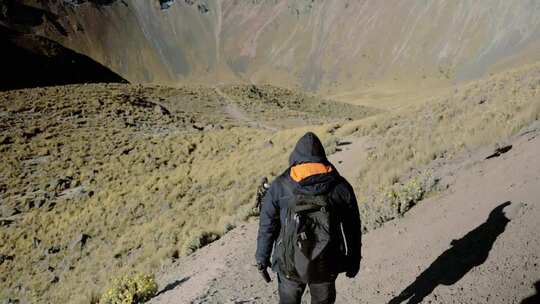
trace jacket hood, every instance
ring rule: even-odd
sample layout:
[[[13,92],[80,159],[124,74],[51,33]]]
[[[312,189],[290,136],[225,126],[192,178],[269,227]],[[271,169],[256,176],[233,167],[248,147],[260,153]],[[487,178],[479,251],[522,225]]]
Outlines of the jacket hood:
[[[319,138],[313,132],[309,132],[300,138],[289,158],[290,167],[301,164],[310,163],[320,163],[331,166],[332,170],[328,173],[312,175],[298,182],[294,181],[290,176],[291,168],[287,171],[287,177],[291,183],[295,186],[295,190],[300,193],[316,195],[327,192],[339,178],[339,174],[335,168],[327,159],[324,148]]]
[[[308,132],[300,138],[297,143],[294,149],[289,158],[289,165],[291,166],[304,163],[328,163],[325,152],[324,148],[320,140],[313,132]]]

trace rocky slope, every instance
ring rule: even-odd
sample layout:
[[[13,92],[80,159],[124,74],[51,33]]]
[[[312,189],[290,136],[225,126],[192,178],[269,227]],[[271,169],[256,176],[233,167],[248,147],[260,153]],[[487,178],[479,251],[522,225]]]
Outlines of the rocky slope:
[[[251,81],[296,86],[327,93],[366,89],[376,85],[390,84],[394,86],[446,84],[451,82],[479,77],[493,71],[540,59],[540,4],[534,1],[519,1],[497,0],[448,2],[442,0],[425,2],[420,0],[394,1],[343,1],[339,0],[321,1],[294,0],[260,1],[209,0],[175,1],[169,9],[161,10],[159,1],[136,0],[130,1],[49,1],[23,0],[21,6],[5,10],[4,23],[15,25],[25,22],[28,30],[53,39],[104,64],[130,81],[176,84],[180,81],[214,82]],[[29,15],[33,18],[16,18],[19,14]]]

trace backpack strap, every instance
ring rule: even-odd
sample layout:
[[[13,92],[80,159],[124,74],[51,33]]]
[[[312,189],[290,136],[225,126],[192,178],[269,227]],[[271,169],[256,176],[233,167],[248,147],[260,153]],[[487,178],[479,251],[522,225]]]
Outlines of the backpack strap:
[[[310,211],[318,211],[324,208],[325,207],[320,205],[314,204],[305,204],[307,205],[295,206],[294,208],[294,212],[297,213],[305,212]]]
[[[289,180],[289,179],[286,178],[282,183],[284,187],[285,188],[290,191],[292,195],[290,200],[288,201],[287,208],[294,209],[295,205],[295,197],[297,194],[294,188],[294,185],[291,184]]]

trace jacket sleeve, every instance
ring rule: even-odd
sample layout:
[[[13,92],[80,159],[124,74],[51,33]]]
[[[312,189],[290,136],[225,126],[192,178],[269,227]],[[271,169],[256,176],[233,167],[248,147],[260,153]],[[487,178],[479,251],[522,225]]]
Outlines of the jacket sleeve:
[[[278,186],[277,181],[274,181],[262,200],[262,203],[257,240],[256,262],[265,266],[270,266],[270,258],[274,242],[278,237],[280,230],[280,210],[278,201],[275,198],[277,194],[277,190]]]
[[[343,185],[339,194],[342,200],[343,205],[342,206],[343,209],[341,213],[344,233],[348,244],[348,256],[347,271],[355,274],[359,269],[362,256],[361,251],[362,244],[361,221],[356,197],[352,187],[345,179]]]

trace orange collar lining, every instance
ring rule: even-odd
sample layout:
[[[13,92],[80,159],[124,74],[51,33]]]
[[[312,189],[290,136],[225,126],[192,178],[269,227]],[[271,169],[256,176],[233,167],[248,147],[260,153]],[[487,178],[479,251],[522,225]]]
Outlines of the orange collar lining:
[[[304,163],[291,167],[290,174],[291,177],[294,181],[299,182],[309,177],[314,175],[328,173],[332,171],[332,167],[325,165],[321,163]]]

